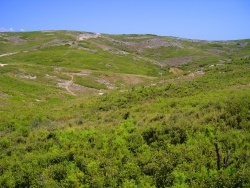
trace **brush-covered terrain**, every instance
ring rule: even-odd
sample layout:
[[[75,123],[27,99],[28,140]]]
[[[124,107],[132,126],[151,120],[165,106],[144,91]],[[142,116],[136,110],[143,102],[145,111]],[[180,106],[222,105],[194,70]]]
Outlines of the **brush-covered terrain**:
[[[0,187],[146,187],[250,187],[250,44],[250,40],[220,41],[203,41],[151,35],[114,35],[67,31],[43,31],[39,32],[0,33]]]

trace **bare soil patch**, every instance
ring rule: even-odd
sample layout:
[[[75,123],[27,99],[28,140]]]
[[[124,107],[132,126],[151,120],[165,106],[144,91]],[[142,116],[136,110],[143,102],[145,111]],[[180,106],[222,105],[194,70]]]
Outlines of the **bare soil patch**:
[[[1,91],[0,92],[0,98],[9,98],[9,95]]]
[[[145,81],[145,78],[142,76],[133,75],[129,74],[122,74],[121,77],[123,80],[125,84],[137,84],[141,83]]]
[[[83,33],[85,34],[81,34],[77,36],[77,40],[81,40],[79,41],[91,38],[97,38],[101,35],[97,33]]]
[[[2,38],[6,39],[8,42],[9,42],[15,45],[19,45],[26,44],[28,41],[25,39],[23,39],[18,36],[7,36]]]
[[[20,74],[21,75],[16,75],[17,77],[27,79],[34,80],[38,77],[36,75],[32,76],[33,75]]]
[[[4,64],[0,63],[0,67],[4,67],[5,66],[9,64]]]
[[[167,66],[166,65],[174,67],[177,66],[182,65],[188,63],[192,61],[192,57],[188,56],[182,56],[184,57],[179,57],[169,58],[159,63],[163,66]]]
[[[170,68],[169,72],[173,73],[174,74],[179,74],[183,72],[183,70],[180,70],[182,69],[171,67],[173,68]]]
[[[110,80],[103,78],[99,78],[97,81],[101,84],[107,85],[106,86],[107,88],[111,90],[116,88],[114,83],[111,83]]]
[[[82,77],[90,75],[92,72],[93,71],[87,70],[81,70],[81,71],[76,73],[72,73],[73,75],[82,76]]]

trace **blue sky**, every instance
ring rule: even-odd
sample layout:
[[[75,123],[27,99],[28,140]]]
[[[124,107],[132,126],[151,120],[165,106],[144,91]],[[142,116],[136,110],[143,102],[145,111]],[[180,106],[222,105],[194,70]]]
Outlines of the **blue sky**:
[[[69,30],[88,31],[100,33],[120,34],[137,33],[143,34],[147,33],[168,36],[172,36],[195,39],[218,40],[225,40],[250,38],[250,0],[0,0],[0,31],[13,31],[56,30]]]

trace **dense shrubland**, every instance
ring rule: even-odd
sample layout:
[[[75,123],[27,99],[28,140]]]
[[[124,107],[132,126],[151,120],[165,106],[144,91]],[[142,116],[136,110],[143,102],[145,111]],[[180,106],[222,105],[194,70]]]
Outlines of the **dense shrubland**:
[[[115,92],[99,97],[69,105],[66,109],[57,110],[53,114],[48,113],[46,117],[34,119],[30,122],[11,121],[2,128],[2,137],[0,143],[1,150],[0,179],[1,187],[34,187],[38,186],[53,187],[153,187],[250,187],[249,177],[250,173],[249,165],[250,149],[250,113],[250,91],[247,86],[249,79],[249,71],[246,66],[242,71],[241,65],[233,64],[226,67],[220,67],[218,71],[208,69],[205,76],[184,82],[174,83],[163,83],[158,86],[135,88],[130,91],[120,92]],[[224,70],[224,74],[218,72]]]
[[[38,78],[34,81],[27,81],[11,76],[19,71],[14,65],[0,69],[1,86],[0,120],[0,187],[250,187],[250,169],[249,165],[250,151],[250,60],[244,57],[235,58],[222,64],[206,64],[210,61],[184,65],[180,68],[185,71],[177,75],[167,75],[157,79],[152,83],[126,87],[130,89],[110,91],[102,96],[79,97],[62,94],[57,87],[43,85],[42,72],[50,71],[49,61],[43,63],[47,65],[41,69],[41,76],[29,66],[31,62],[24,60],[27,65],[22,68],[30,72],[34,71]],[[76,77],[76,82],[102,89],[106,86],[99,84],[89,76],[84,78]],[[9,57],[4,59],[14,62],[23,58],[23,54],[18,54],[13,59]],[[35,65],[38,61],[33,53],[24,58],[31,58]],[[210,44],[209,48],[223,48],[218,44]],[[150,67],[145,67],[140,73],[146,74]],[[124,72],[135,71],[133,67],[129,67]],[[72,65],[66,64],[64,68],[68,70]],[[66,74],[62,74],[58,76],[69,78]],[[198,71],[203,73],[189,76]],[[34,102],[38,98],[42,101]],[[116,36],[117,41],[121,36]],[[57,53],[62,53],[60,48]],[[47,49],[42,49],[47,53]]]

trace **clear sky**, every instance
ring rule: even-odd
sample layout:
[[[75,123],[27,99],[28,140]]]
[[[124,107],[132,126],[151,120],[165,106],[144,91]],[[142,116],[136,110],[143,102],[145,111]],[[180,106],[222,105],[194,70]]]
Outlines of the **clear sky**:
[[[100,33],[121,34],[135,33],[146,34],[153,34],[196,39],[219,40],[241,39],[250,38],[250,0],[0,0],[0,31],[13,31],[56,30],[70,30],[87,31]]]

